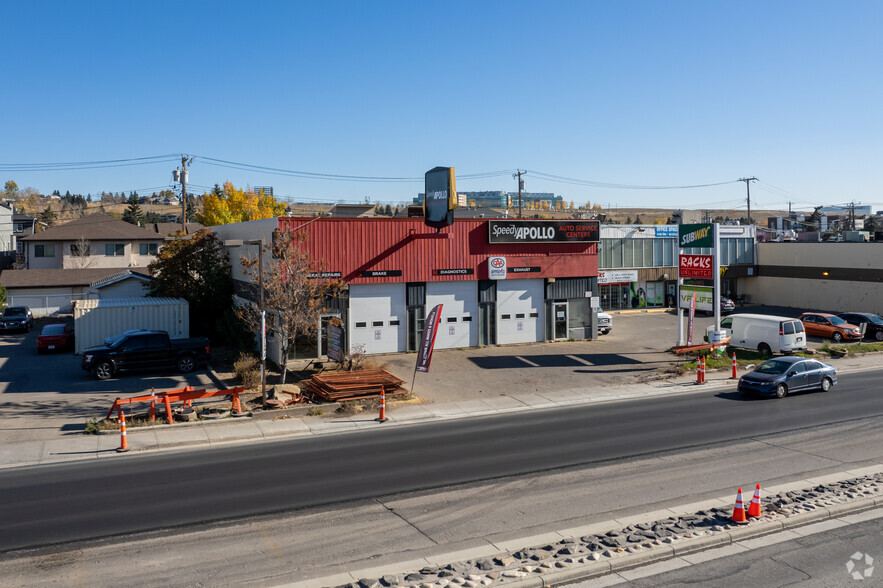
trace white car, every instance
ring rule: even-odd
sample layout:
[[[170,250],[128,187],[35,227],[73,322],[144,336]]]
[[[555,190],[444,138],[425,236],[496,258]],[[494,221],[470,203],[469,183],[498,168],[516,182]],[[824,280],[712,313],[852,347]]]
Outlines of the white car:
[[[605,334],[609,333],[612,329],[612,317],[610,314],[603,312],[600,308],[596,308],[598,319],[598,330],[600,334]]]

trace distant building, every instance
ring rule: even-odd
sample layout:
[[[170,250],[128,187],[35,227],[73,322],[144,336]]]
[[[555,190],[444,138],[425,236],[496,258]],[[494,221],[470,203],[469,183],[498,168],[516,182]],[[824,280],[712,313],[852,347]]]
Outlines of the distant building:
[[[844,214],[848,214],[850,210],[853,210],[855,215],[871,215],[873,214],[871,205],[830,205],[828,206],[824,206],[819,209],[819,212],[823,213]]]
[[[468,191],[464,192],[458,191],[458,206],[484,208],[506,208],[518,206],[518,193],[503,191]],[[563,201],[563,197],[552,193],[539,193],[521,192],[522,206],[539,203],[550,209],[558,209]],[[414,204],[422,204],[424,196],[422,192],[413,200]]]
[[[265,196],[274,197],[274,188],[271,186],[255,186],[254,189],[255,194],[259,194],[263,192]]]

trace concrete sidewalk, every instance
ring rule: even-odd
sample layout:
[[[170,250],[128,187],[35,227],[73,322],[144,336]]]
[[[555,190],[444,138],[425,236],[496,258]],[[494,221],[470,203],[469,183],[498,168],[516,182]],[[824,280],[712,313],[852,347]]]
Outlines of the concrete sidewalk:
[[[375,414],[360,414],[345,416],[278,417],[272,420],[247,417],[148,427],[129,428],[127,436],[130,452],[121,455],[115,450],[120,444],[120,435],[116,433],[89,435],[69,433],[56,439],[17,442],[4,444],[0,449],[0,468],[4,468],[113,457],[124,458],[138,453],[156,450],[193,449],[221,444],[373,430],[401,425],[521,411],[535,410],[598,402],[622,401],[670,395],[700,393],[714,393],[724,390],[735,390],[735,381],[731,379],[729,370],[710,371],[705,385],[696,385],[694,374],[671,379],[655,380],[647,383],[574,389],[508,393],[472,399],[460,399],[447,402],[435,401],[423,404],[391,403],[387,411],[388,423],[377,423]],[[833,360],[839,374],[880,368],[880,354],[870,354],[861,357]]]

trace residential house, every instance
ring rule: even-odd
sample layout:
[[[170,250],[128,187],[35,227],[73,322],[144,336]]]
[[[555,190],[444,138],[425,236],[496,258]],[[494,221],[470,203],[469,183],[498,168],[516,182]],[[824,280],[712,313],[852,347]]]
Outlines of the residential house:
[[[4,270],[0,275],[0,283],[7,289],[7,303],[11,306],[28,306],[36,317],[71,313],[73,300],[141,297],[146,295],[150,277],[145,269],[92,268],[88,269],[66,269]]]
[[[155,231],[125,222],[103,213],[96,213],[23,238],[26,268],[30,270],[45,269],[140,268],[146,270],[147,265],[154,260],[164,238]]]
[[[9,267],[13,264],[15,260],[16,240],[14,235],[13,222],[13,209],[11,205],[4,204],[0,204],[0,267]]]
[[[13,212],[12,216],[13,230],[13,234],[16,239],[16,251],[19,255],[24,253],[24,245],[20,240],[35,233],[36,218],[28,215]]]

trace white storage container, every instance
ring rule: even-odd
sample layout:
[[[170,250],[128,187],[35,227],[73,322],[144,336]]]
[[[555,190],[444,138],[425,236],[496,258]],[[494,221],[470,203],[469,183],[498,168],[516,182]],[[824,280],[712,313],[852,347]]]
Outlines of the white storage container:
[[[189,304],[185,299],[140,297],[138,298],[117,298],[90,300],[79,300],[74,302],[75,353],[80,354],[84,349],[104,343],[104,339],[125,330],[133,329],[166,330],[172,339],[189,337]]]

